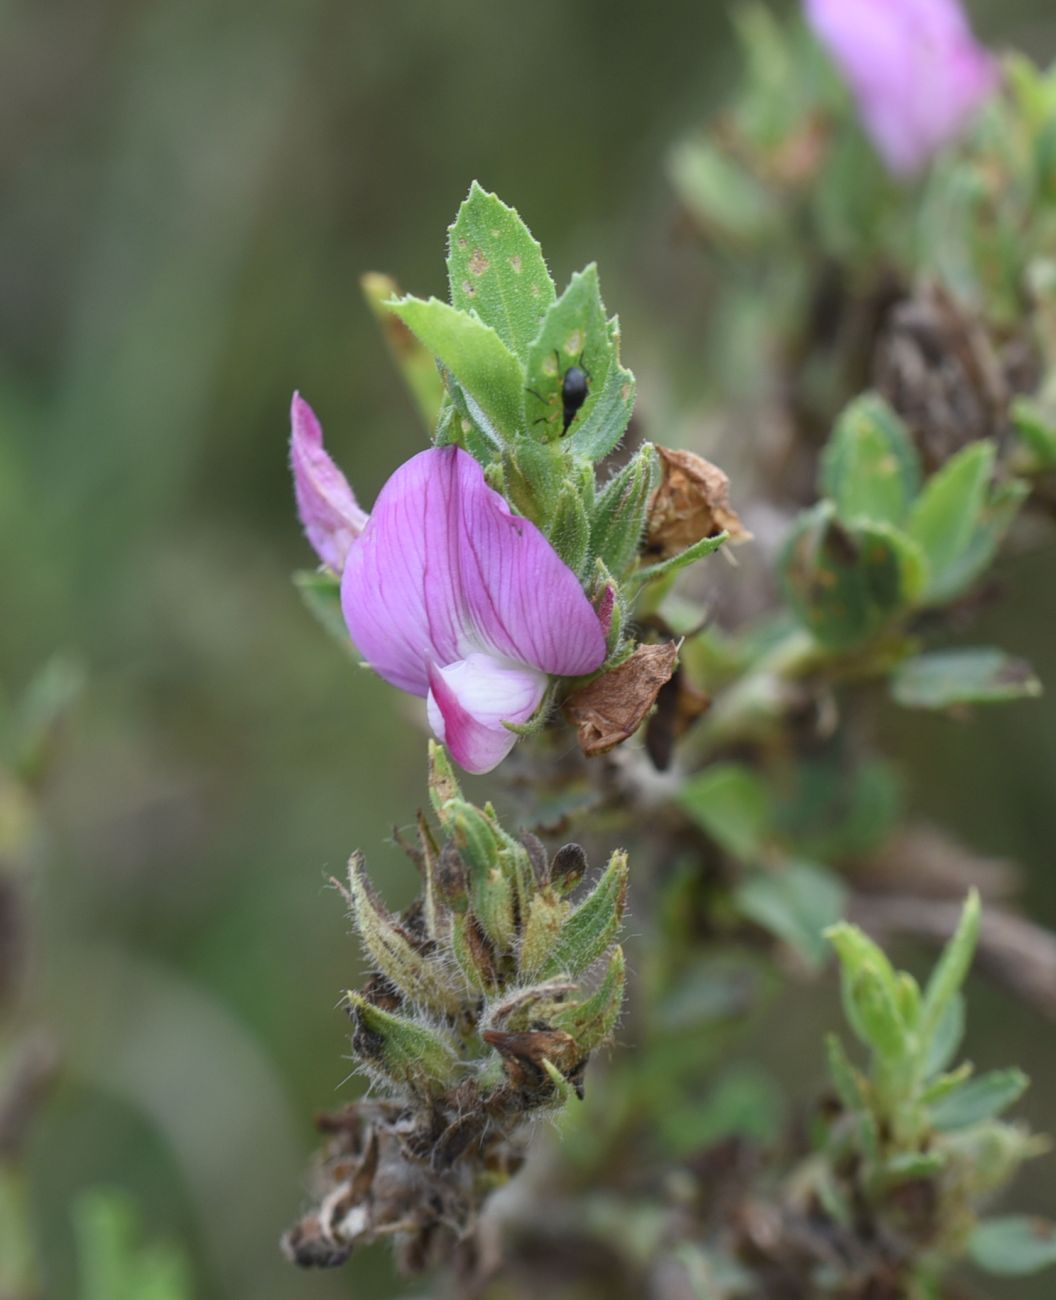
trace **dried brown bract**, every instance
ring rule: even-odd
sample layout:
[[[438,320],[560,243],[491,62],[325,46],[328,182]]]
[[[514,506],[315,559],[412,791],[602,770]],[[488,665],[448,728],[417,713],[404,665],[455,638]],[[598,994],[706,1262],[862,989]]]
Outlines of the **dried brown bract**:
[[[642,645],[625,661],[570,695],[564,705],[565,714],[577,728],[579,744],[588,758],[603,754],[632,736],[656,701],[659,691],[673,675],[679,650],[673,642],[660,645]]]
[[[645,550],[650,557],[664,559],[679,554],[698,541],[726,530],[733,542],[748,540],[751,536],[729,502],[729,479],[723,470],[695,453],[658,446],[663,476],[650,504],[646,529]]]

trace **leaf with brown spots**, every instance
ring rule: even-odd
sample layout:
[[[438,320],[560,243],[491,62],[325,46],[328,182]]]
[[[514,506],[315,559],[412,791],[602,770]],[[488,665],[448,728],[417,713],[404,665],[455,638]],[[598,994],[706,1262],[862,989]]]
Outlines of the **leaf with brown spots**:
[[[448,268],[452,306],[464,311],[474,310],[483,322],[493,328],[511,351],[523,362],[550,305],[555,301],[555,291],[538,244],[515,210],[474,183],[449,232]]]
[[[678,656],[678,647],[671,642],[660,645],[642,645],[625,661],[592,681],[569,696],[564,705],[565,714],[577,728],[579,744],[588,758],[602,754],[630,738],[652,708],[661,688],[672,676]]]
[[[748,540],[751,536],[729,502],[729,479],[723,470],[695,453],[657,446],[663,477],[652,498],[647,519],[645,554],[664,560],[676,556],[703,539],[727,531],[731,542]]]

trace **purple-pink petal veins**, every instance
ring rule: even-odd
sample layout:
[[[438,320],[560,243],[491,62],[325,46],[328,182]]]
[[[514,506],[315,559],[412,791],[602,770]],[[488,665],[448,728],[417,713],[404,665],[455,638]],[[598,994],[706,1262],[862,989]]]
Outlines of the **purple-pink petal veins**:
[[[345,477],[324,450],[322,427],[308,403],[295,392],[291,406],[291,462],[298,513],[307,538],[324,564],[340,576],[350,547],[367,523],[367,515],[359,506]]]
[[[972,115],[997,87],[998,67],[992,55],[976,42],[958,0],[803,0],[807,19],[841,70],[854,93],[865,128],[892,173],[906,176],[922,169],[941,148],[956,139]]]
[[[502,721],[524,722],[540,703],[547,675],[578,676],[598,668],[606,655],[604,631],[577,578],[534,524],[513,514],[503,497],[488,486],[479,463],[458,447],[425,450],[403,465],[384,486],[365,528],[348,553],[342,584],[342,606],[349,633],[364,658],[385,680],[417,696],[432,694],[431,718],[477,771],[500,761],[514,741]]]

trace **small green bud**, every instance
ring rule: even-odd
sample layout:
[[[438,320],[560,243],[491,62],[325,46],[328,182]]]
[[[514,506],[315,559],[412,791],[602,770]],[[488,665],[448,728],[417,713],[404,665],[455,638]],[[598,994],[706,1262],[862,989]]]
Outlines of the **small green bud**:
[[[442,745],[431,739],[428,744],[429,767],[428,784],[431,803],[442,824],[446,825],[445,808],[450,801],[461,798],[461,791],[448,755]]]
[[[610,956],[604,976],[594,993],[578,1004],[560,1008],[551,1019],[554,1026],[572,1035],[580,1049],[585,1053],[591,1052],[611,1037],[622,1010],[625,973],[624,953],[618,945]]]
[[[867,1045],[883,1060],[888,1062],[901,1060],[907,1052],[906,1031],[896,1003],[887,984],[874,968],[866,966],[861,968],[851,977],[849,992],[851,1002],[855,1009],[855,1027]]]
[[[365,948],[375,966],[409,999],[433,1011],[449,1016],[456,1016],[461,1008],[461,997],[451,986],[441,963],[430,959],[415,946],[411,937],[381,903],[364,872],[362,855],[356,853],[349,861],[349,891],[352,899],[354,919]]]
[[[470,987],[487,995],[491,994],[496,987],[498,978],[494,948],[471,912],[453,919],[450,939],[452,952]]]
[[[530,978],[545,967],[559,940],[563,923],[569,911],[569,905],[560,899],[548,888],[536,893],[528,905],[527,915],[522,925],[522,935],[519,956],[519,967],[522,974]]]
[[[644,530],[648,503],[652,492],[656,450],[648,443],[643,445],[629,463],[609,481],[598,498],[591,523],[591,552],[599,560],[619,579],[635,561]]]
[[[587,559],[590,539],[590,527],[581,495],[572,483],[564,483],[548,529],[549,540],[566,565],[576,573],[580,573]]]
[[[347,994],[349,1015],[353,1025],[353,1049],[363,1061],[399,1085],[434,1094],[442,1093],[456,1081],[459,1062],[450,1043],[437,1032],[416,1021],[381,1010],[356,993],[349,990]]]
[[[560,895],[565,896],[572,892],[580,883],[586,871],[588,863],[586,854],[581,846],[575,843],[568,843],[558,849],[549,866],[549,883]]]
[[[626,902],[628,875],[628,860],[625,851],[614,852],[605,871],[589,895],[569,914],[562,927],[561,933],[545,964],[538,973],[544,977],[561,973],[576,974],[586,969],[602,956],[614,941],[619,928]]]

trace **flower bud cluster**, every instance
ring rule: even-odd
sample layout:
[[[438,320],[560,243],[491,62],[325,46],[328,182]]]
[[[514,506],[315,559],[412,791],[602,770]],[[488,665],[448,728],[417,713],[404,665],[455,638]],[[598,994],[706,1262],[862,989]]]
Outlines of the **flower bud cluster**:
[[[363,989],[346,995],[356,1067],[373,1082],[380,1099],[354,1104],[322,1125],[332,1137],[320,1170],[320,1203],[288,1233],[283,1246],[296,1264],[328,1267],[344,1262],[356,1246],[384,1236],[394,1237],[401,1264],[412,1269],[438,1261],[466,1234],[486,1194],[519,1166],[524,1121],[581,1097],[590,1055],[610,1038],[622,1009],[624,962],[616,941],[626,901],[627,857],[617,850],[594,885],[580,897],[573,897],[588,867],[582,848],[568,844],[551,858],[533,835],[515,838],[502,828],[490,804],[481,809],[465,800],[442,747],[430,745],[430,795],[438,827],[419,816],[417,843],[408,848],[422,875],[422,895],[400,916],[393,915],[376,894],[358,853],[350,861],[346,899],[373,972]]]

